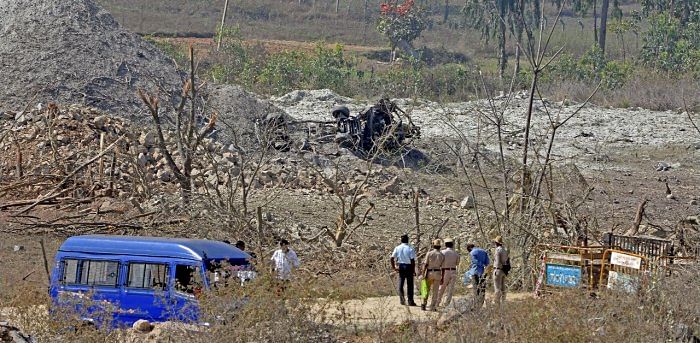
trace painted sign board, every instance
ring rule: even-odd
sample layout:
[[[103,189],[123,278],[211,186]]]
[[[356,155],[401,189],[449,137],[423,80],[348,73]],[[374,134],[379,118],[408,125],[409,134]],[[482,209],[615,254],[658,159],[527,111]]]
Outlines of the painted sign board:
[[[550,286],[559,287],[567,287],[569,288],[578,287],[581,283],[582,272],[581,267],[577,266],[563,265],[546,263],[546,284]]]
[[[641,257],[634,256],[622,253],[613,252],[611,253],[610,262],[611,264],[630,268],[637,269],[641,269]]]
[[[624,274],[619,272],[613,271],[609,271],[607,288],[609,289],[627,292],[630,293],[636,293],[639,288],[639,276]]]
[[[547,252],[546,257],[548,259],[554,259],[570,261],[578,262],[582,259],[580,255],[576,254],[569,254],[553,252]]]

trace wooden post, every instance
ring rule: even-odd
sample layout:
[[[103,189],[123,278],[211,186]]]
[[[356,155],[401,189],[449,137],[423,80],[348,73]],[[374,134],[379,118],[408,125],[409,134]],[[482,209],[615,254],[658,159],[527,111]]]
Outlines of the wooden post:
[[[51,284],[49,266],[46,251],[44,243],[44,239],[43,238],[39,241],[41,248],[44,266],[45,271],[48,283],[49,288]]]
[[[221,21],[220,29],[218,38],[217,47],[217,51],[219,51],[221,46],[223,34],[227,12],[229,1],[230,0],[225,0],[225,2],[222,16]]]
[[[417,253],[420,249],[420,237],[421,239],[420,223],[419,204],[420,190],[416,187],[414,190],[414,209],[415,217],[416,237],[415,248]]]
[[[114,186],[114,176],[116,161],[116,151],[113,151],[112,154],[109,176],[109,192],[110,196],[114,196],[114,192],[113,188]]]
[[[103,180],[104,176],[104,160],[101,156],[98,169],[98,174],[101,182]],[[100,153],[102,153],[104,149],[104,144],[105,134],[103,131],[100,135]]]
[[[259,205],[256,209],[257,226],[258,236],[258,260],[259,262],[264,260],[263,255],[263,234],[262,213],[262,209]]]
[[[23,176],[23,166],[22,168],[23,160],[22,153],[20,144],[16,141],[15,140],[16,146],[16,179],[20,180]]]

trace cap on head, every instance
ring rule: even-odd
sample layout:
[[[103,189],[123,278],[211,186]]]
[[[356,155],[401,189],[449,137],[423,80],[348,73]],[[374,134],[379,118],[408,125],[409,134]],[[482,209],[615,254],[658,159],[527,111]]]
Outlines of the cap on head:
[[[442,245],[442,241],[440,239],[436,239],[432,241],[432,246],[435,247],[441,247]]]
[[[493,240],[493,242],[498,244],[501,245],[503,244],[503,241],[501,236],[500,235],[496,236]]]
[[[450,243],[454,243],[454,240],[451,238],[445,238],[444,241],[445,244]]]

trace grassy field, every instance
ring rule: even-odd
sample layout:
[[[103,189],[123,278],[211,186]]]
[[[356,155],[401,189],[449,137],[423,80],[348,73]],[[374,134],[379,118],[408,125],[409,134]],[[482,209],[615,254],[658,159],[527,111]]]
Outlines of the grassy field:
[[[227,20],[228,25],[238,25],[246,38],[300,41],[323,41],[334,43],[386,47],[388,42],[374,29],[378,12],[378,0],[367,1],[367,10],[363,1],[342,0],[339,13],[335,13],[334,5],[328,0],[304,0],[301,5],[295,1],[255,0],[235,0],[230,2]],[[213,34],[218,26],[223,8],[223,1],[204,0],[200,1],[167,0],[98,0],[101,4],[111,11],[117,20],[130,30],[146,34],[156,33]],[[458,27],[465,20],[460,12],[461,4],[452,5],[450,18],[444,23],[442,16],[443,10],[441,1],[422,1],[428,5],[433,24],[415,43],[416,47],[427,46],[432,48],[443,47],[478,58],[495,58],[495,39],[491,38],[487,45],[477,30]],[[593,43],[593,17],[578,17],[565,12],[553,37],[553,43],[558,46],[567,46],[565,50],[578,55],[589,49]],[[609,51],[613,58],[622,53],[619,39],[609,31],[608,36]],[[640,38],[631,33],[624,36],[630,56],[637,52]],[[555,9],[545,5],[545,10],[550,21],[554,21]],[[622,6],[625,13],[637,9],[637,5]],[[510,42],[509,51],[513,55],[515,45]]]
[[[360,73],[368,75],[387,69],[385,57],[379,58],[370,54],[388,55],[388,40],[375,30],[380,0],[340,0],[339,12],[335,13],[335,1],[321,0],[282,1],[278,0],[230,0],[226,26],[238,27],[242,39],[254,45],[263,45],[267,51],[306,51],[317,42],[333,45],[337,43],[353,47],[344,49],[346,55],[356,61]],[[428,87],[427,92],[421,96],[440,101],[461,101],[481,96],[473,92],[474,83],[480,84],[475,76],[466,85],[462,83],[454,87],[468,91],[451,92],[442,89],[458,82],[444,77],[453,74],[453,70],[483,71],[490,88],[505,90],[511,83],[498,79],[496,37],[482,37],[478,30],[466,28],[461,2],[451,2],[449,20],[443,21],[444,2],[435,0],[418,0],[418,4],[426,6],[432,23],[414,43],[414,47],[464,56],[461,60],[444,59],[423,71],[423,81],[436,79],[444,80]],[[606,58],[621,64],[616,67],[624,72],[620,78],[622,84],[599,92],[592,100],[597,104],[624,107],[641,107],[655,109],[676,109],[683,106],[683,94],[693,94],[700,86],[697,81],[688,76],[674,76],[654,71],[635,63],[643,44],[642,36],[646,23],[642,21],[637,33],[629,32],[619,36],[613,29],[615,19],[610,17],[607,38]],[[213,37],[220,23],[224,0],[204,0],[196,1],[172,0],[97,0],[106,8],[129,30],[146,35],[164,35]],[[569,55],[574,63],[594,46],[593,16],[579,16],[566,9],[553,32],[549,53],[562,48],[563,55]],[[597,80],[581,80],[566,74],[541,85],[547,96],[557,100],[571,99],[580,101],[586,99],[597,84]],[[507,38],[508,63],[505,73],[510,74],[514,70],[516,41],[510,34]],[[319,85],[347,96],[375,96],[374,92],[345,91],[331,85]],[[545,21],[551,28],[558,10],[551,4],[544,3]],[[627,15],[640,8],[639,4],[622,1],[621,10]],[[279,92],[247,86],[249,90],[264,94],[275,94]],[[526,77],[519,80],[518,88],[527,88],[529,84]],[[394,92],[393,96],[414,96],[405,92]],[[524,58],[521,62],[523,70],[528,70],[527,62]],[[580,72],[586,72],[587,64]]]

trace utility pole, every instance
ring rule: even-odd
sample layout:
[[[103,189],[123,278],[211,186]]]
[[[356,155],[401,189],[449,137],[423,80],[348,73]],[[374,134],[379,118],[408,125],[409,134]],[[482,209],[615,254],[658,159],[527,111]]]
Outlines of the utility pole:
[[[230,0],[225,0],[225,2],[219,32],[217,46],[217,51],[219,51],[221,46],[223,34],[227,12],[229,1]]]

